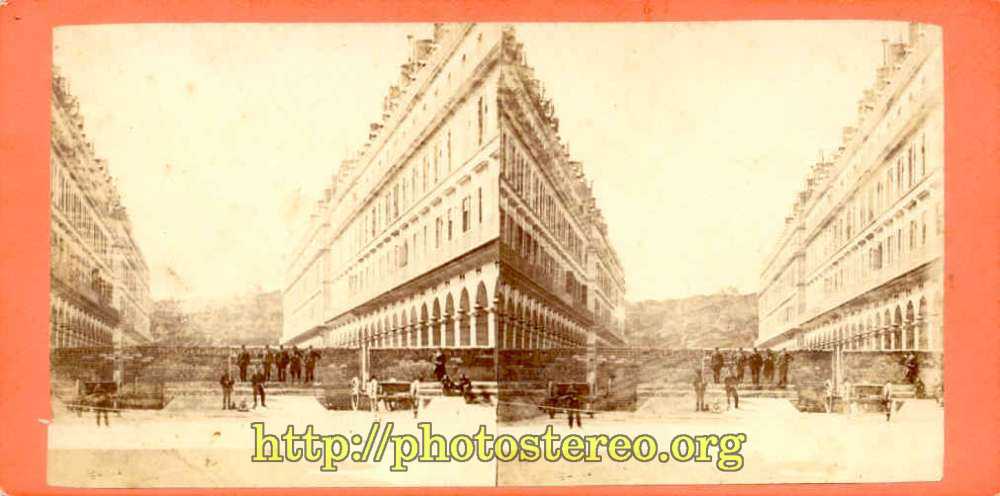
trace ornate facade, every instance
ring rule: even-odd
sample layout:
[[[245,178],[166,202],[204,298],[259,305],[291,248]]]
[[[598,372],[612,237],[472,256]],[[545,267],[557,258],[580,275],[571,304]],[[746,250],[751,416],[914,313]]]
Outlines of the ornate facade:
[[[283,342],[358,347],[452,347],[541,348],[621,341],[624,324],[624,275],[579,163],[571,161],[557,134],[558,122],[511,29],[495,25],[435,25],[431,39],[411,39],[412,52],[385,99],[382,119],[370,125],[369,140],[355,156],[343,162],[291,249],[283,300]]]
[[[934,26],[910,24],[905,41],[883,41],[884,62],[876,71],[876,80],[859,101],[857,123],[843,129],[842,143],[832,158],[813,164],[804,189],[799,193],[776,246],[764,262],[759,301],[759,345],[778,348],[850,350],[942,350],[944,216],[943,71],[940,29]]]
[[[76,98],[69,94],[65,79],[56,72],[52,80],[50,182],[50,238],[51,252],[50,275],[50,348],[130,345],[149,341],[151,304],[148,267],[132,235],[130,221],[104,161],[96,157],[92,145],[87,139]]]

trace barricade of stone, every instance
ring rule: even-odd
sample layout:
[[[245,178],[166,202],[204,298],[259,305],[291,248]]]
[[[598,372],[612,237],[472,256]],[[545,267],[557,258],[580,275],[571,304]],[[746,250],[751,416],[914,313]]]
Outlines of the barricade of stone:
[[[124,357],[122,361],[125,381],[155,383],[217,381],[228,364],[236,376],[236,358],[239,352],[238,347],[175,347],[139,346],[122,348],[116,351],[109,348],[74,348],[54,350],[50,356],[53,381],[66,380],[75,381],[110,380],[113,369],[113,361],[108,356],[117,355]],[[346,348],[317,349],[322,356],[315,372],[317,382],[336,383],[348,383],[352,377],[360,375],[360,354],[358,349]],[[256,365],[261,360],[256,356],[264,347],[247,348],[253,355],[252,364]],[[276,367],[272,367],[272,376],[277,373]]]
[[[555,348],[551,349],[527,350],[499,350],[500,363],[498,380],[505,383],[512,382],[535,381],[544,383],[548,381],[561,382],[582,381],[586,377],[588,358],[587,350],[579,348]]]
[[[887,382],[901,384],[906,382],[906,371],[902,364],[910,352],[904,351],[868,351],[852,350],[842,352],[843,376],[843,381],[853,384],[879,384],[883,385]],[[914,352],[919,366],[918,378],[923,382],[926,395],[930,397],[936,397],[941,394],[941,387],[943,379],[943,354],[939,352],[918,351]]]
[[[409,382],[422,378],[426,380],[434,378],[434,356],[438,349],[428,349],[381,348],[369,350],[370,364],[370,373],[380,380],[392,380]],[[494,350],[487,348],[443,348],[442,350],[447,360],[446,371],[453,381],[457,381],[461,374],[466,374],[473,381],[496,381],[496,372]]]

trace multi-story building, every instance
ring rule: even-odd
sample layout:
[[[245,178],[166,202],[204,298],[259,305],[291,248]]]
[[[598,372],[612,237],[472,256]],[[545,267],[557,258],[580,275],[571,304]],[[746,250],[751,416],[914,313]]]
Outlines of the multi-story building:
[[[51,254],[50,277],[50,344],[52,349],[70,347],[125,346],[149,341],[151,304],[148,267],[131,233],[131,225],[105,161],[95,156],[93,147],[86,137],[77,99],[68,93],[66,80],[54,71],[52,83],[51,115],[50,198],[50,236]]]
[[[607,236],[607,227],[578,162],[572,161],[558,135],[558,120],[511,29],[496,25],[435,25],[431,39],[411,39],[412,52],[385,98],[382,119],[370,125],[369,140],[355,156],[343,162],[290,252],[283,302],[283,342],[366,347],[463,347],[536,348],[621,342],[624,326],[625,275]]]
[[[883,41],[884,62],[876,71],[876,80],[859,101],[857,122],[843,130],[842,143],[830,160],[821,160],[813,165],[777,243],[763,265],[759,303],[759,345],[766,347],[856,350],[938,350],[942,349],[943,267],[944,228],[943,71],[940,29],[934,26],[910,24],[904,42]]]

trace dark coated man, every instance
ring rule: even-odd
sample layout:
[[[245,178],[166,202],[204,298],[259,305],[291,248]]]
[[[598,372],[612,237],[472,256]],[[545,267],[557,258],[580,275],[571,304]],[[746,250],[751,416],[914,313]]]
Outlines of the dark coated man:
[[[320,352],[316,350],[310,345],[305,356],[305,383],[313,383],[315,380],[315,368],[321,356]]]
[[[237,363],[239,370],[239,377],[241,382],[247,382],[247,369],[250,365],[251,359],[250,353],[246,350],[246,346],[242,344],[241,351],[237,358]]]
[[[775,362],[773,352],[769,349],[765,351],[763,361],[763,380],[765,384],[769,384],[773,383]]]
[[[278,380],[281,382],[286,382],[287,378],[287,370],[290,360],[288,351],[284,349],[283,345],[279,345],[279,350],[276,358],[276,362],[278,373]]]
[[[914,353],[910,352],[904,358],[902,363],[905,369],[905,382],[909,384],[915,384],[919,374],[919,363]]]
[[[294,344],[290,354],[289,372],[292,383],[301,380],[302,362],[302,353]]]
[[[93,395],[93,400],[94,410],[96,414],[96,421],[98,428],[101,424],[101,418],[103,417],[106,428],[109,427],[109,411],[112,410],[114,401],[111,394],[104,385],[98,385]]]
[[[270,349],[269,345],[265,345],[265,349],[262,353],[262,359],[265,382],[269,382],[271,379],[271,372],[272,366],[275,361],[275,356],[273,350]]]
[[[252,384],[254,395],[254,408],[256,408],[258,401],[258,395],[260,399],[260,404],[262,407],[266,407],[265,391],[264,386],[264,374],[262,368],[258,368],[252,376]]]
[[[763,363],[763,358],[759,351],[755,348],[753,348],[753,352],[749,359],[749,365],[751,372],[752,377],[752,381],[755,386],[759,385],[760,377],[760,373]]]
[[[434,373],[436,380],[441,381],[446,374],[446,364],[447,360],[442,350],[438,349],[435,354],[433,358],[434,368]]]
[[[716,346],[711,357],[711,368],[713,375],[714,381],[717,385],[720,381],[720,377],[721,371],[724,365],[724,358],[722,354]]]
[[[582,409],[583,403],[579,395],[575,390],[570,390],[564,399],[564,402],[568,416],[569,427],[572,428],[574,424],[574,418],[577,427],[582,427],[581,411]]]

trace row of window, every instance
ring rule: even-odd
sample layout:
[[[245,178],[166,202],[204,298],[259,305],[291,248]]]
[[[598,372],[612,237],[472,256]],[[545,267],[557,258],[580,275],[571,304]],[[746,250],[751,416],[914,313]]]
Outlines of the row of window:
[[[584,263],[585,246],[582,238],[577,235],[569,216],[559,208],[556,195],[529,156],[519,145],[513,135],[504,131],[501,135],[502,158],[501,163],[501,175],[510,183],[512,188],[536,214],[543,224],[578,262]]]
[[[896,201],[910,191],[928,173],[927,160],[926,135],[922,134],[918,143],[913,141],[903,146],[893,159],[887,161],[885,173],[876,183],[871,184],[863,191],[859,192],[851,203],[829,227],[825,228],[821,238],[822,256],[814,259],[821,263],[824,257],[833,254],[850,241],[878,216],[883,212],[891,209]]]
[[[102,214],[89,208],[79,189],[72,185],[72,177],[54,159],[50,163],[51,184],[50,197],[52,206],[60,211],[87,247],[110,266],[111,243],[108,236],[99,225],[96,216]],[[51,247],[52,265],[70,280],[88,287],[93,287],[105,298],[110,298],[111,291],[110,284],[102,279],[96,282],[90,281],[94,276],[87,276],[98,270],[98,262],[85,255],[78,249],[70,249],[66,239],[54,230],[50,240]],[[128,290],[142,302],[148,301],[148,288],[140,279],[140,274],[144,272],[132,260],[136,255],[132,251],[125,253],[126,259],[117,266],[119,278]],[[118,222],[112,218],[110,222]]]
[[[108,238],[95,220],[91,210],[87,208],[86,201],[70,183],[71,180],[53,158],[50,169],[51,185],[50,195],[51,205],[60,211],[65,216],[76,231],[98,256],[106,259],[109,253],[110,245]]]
[[[53,230],[50,237],[50,258],[51,269],[59,279],[80,291],[95,294],[99,302],[105,304],[110,304],[113,292],[113,285],[102,276],[98,267],[90,258],[82,255],[73,243],[69,243],[58,231]]]
[[[528,271],[530,277],[541,285],[555,290],[558,276],[563,276],[563,283],[562,290],[568,294],[572,301],[587,306],[587,285],[579,282],[573,272],[558,261],[544,246],[540,245],[538,241],[527,228],[522,227],[515,217],[509,215],[505,210],[501,209],[500,216],[500,239],[502,244],[514,251],[527,266],[521,269]]]
[[[482,146],[484,137],[484,119],[489,107],[484,98],[479,96],[475,110],[478,124],[476,133],[445,131],[430,144],[426,145],[420,158],[411,160],[397,176],[394,183],[390,186],[373,202],[364,216],[363,221],[355,227],[355,252],[359,251],[426,194],[450,174],[453,169],[473,154],[472,152]],[[459,160],[454,159],[453,146],[453,136],[456,141],[461,140],[458,152]]]
[[[479,225],[483,224],[483,195],[482,188],[478,188],[475,195],[468,195],[462,198],[459,208],[449,207],[433,220],[434,230],[430,231],[430,222],[412,228],[412,234],[402,237],[389,248],[375,258],[366,262],[364,267],[359,267],[348,278],[348,289],[353,292],[367,289],[373,282],[396,273],[406,267],[412,259],[425,256],[431,249],[437,250],[470,231],[474,224]]]
[[[926,246],[929,240],[928,225],[928,212],[924,210],[917,219],[911,219],[907,225],[885,231],[878,239],[871,242],[867,251],[860,251],[848,256],[846,260],[831,269],[829,274],[823,278],[822,287],[824,296],[838,292],[880,271],[906,259],[906,255]],[[943,234],[939,205],[935,233],[938,238]]]

